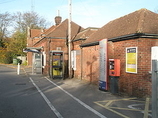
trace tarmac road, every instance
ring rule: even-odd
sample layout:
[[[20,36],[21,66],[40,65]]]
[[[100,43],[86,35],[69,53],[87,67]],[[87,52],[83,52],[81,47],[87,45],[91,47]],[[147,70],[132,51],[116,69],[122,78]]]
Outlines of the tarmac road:
[[[0,66],[0,118],[53,118],[51,117],[56,118],[55,114],[52,112],[41,96],[36,89],[32,84],[26,75],[22,75],[18,76],[16,73],[16,69],[9,68],[2,66]]]
[[[52,80],[47,77],[40,75],[31,75],[30,68],[26,68],[21,70],[20,75],[17,75],[16,70],[16,66],[8,66],[0,65],[0,118],[143,118],[143,114],[142,112],[144,109],[145,101],[140,101],[135,98],[125,98],[118,96],[113,95],[108,92],[103,92],[98,90],[97,87],[84,81],[76,79],[58,80]],[[149,118],[151,117],[150,114],[149,112]]]

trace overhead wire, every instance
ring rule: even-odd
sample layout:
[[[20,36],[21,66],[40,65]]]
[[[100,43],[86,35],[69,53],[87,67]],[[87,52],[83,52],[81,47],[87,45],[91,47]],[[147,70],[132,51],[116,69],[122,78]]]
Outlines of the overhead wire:
[[[92,14],[92,12],[90,12],[88,8],[86,6],[82,0],[79,1],[84,5],[82,5],[85,10],[86,13],[87,11],[89,15],[95,24],[96,23],[97,23],[95,19]],[[84,1],[85,1],[86,0],[84,0]]]
[[[3,4],[16,1],[17,0],[8,0],[10,1],[6,1],[0,2],[0,4]]]

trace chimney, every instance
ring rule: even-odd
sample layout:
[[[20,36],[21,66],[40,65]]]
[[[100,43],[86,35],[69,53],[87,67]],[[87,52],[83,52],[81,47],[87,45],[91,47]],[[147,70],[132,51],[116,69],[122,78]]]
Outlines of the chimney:
[[[55,17],[55,20],[56,26],[60,24],[62,19],[61,15],[60,17],[59,14],[59,9],[58,12],[58,16]]]

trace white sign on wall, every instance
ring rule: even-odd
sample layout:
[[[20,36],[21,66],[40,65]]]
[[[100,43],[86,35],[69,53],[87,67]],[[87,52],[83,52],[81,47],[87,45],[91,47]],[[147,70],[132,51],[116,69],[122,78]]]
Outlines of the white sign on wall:
[[[151,53],[151,59],[153,60],[157,60],[158,62],[158,46],[154,46],[153,48],[152,46]]]
[[[76,70],[76,50],[72,50],[74,51],[71,51],[71,65],[73,70]]]

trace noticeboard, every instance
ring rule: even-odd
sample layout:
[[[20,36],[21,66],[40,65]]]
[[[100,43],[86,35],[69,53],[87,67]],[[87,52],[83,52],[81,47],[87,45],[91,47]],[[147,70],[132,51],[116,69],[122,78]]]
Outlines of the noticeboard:
[[[127,47],[126,50],[126,72],[131,73],[137,73],[137,47]]]

